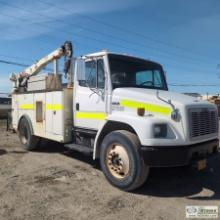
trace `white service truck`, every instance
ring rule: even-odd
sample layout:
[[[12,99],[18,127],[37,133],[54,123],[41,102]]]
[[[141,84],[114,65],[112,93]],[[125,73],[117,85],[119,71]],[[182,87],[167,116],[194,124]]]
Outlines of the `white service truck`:
[[[205,168],[207,157],[217,154],[219,150],[218,133],[218,115],[215,105],[181,94],[169,91],[162,66],[155,62],[132,56],[103,51],[76,58],[72,57],[73,51],[71,42],[67,42],[62,46],[19,74],[12,74],[11,79],[14,83],[14,87],[12,95],[12,104],[13,128],[17,131],[24,148],[28,150],[35,150],[43,138],[59,142],[65,146],[81,152],[91,153],[94,160],[99,159],[103,172],[110,183],[119,188],[128,191],[138,188],[146,181],[151,167],[166,167],[185,166],[197,160],[199,169]],[[68,84],[63,84],[58,65],[58,60],[65,56],[65,71],[68,77]],[[53,74],[39,74],[40,70],[53,60],[54,68]]]

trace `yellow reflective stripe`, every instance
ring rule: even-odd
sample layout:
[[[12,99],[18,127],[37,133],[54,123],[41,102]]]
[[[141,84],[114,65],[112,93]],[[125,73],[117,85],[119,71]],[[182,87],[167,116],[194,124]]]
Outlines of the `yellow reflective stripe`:
[[[34,108],[34,104],[22,104],[18,107],[21,109],[26,110],[33,110]]]
[[[105,120],[106,118],[106,114],[102,112],[76,112],[75,118],[76,117],[78,119],[90,119],[101,120]]]
[[[171,114],[171,109],[168,107],[152,104],[139,102],[138,101],[124,100],[120,100],[120,105],[125,107],[132,108],[143,108],[147,111],[151,112],[158,113],[162,114],[167,115]]]
[[[63,108],[63,106],[59,104],[46,104],[46,110],[62,110]]]
[[[63,106],[59,104],[46,104],[46,109],[49,110],[62,110],[63,108]],[[18,107],[21,109],[26,110],[33,110],[34,108],[34,104],[22,104]]]

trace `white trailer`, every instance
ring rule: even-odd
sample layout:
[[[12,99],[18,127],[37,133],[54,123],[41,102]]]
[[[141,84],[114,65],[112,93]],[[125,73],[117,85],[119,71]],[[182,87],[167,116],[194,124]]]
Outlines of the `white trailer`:
[[[219,150],[218,133],[218,118],[216,106],[205,101],[198,100],[192,97],[168,91],[166,80],[162,66],[155,62],[136,57],[103,51],[72,59],[72,51],[65,52],[65,46],[62,50],[59,57],[68,56],[68,66],[67,70],[69,81],[68,85],[62,85],[60,74],[45,75],[47,76],[38,75],[30,71],[26,74],[13,75],[11,79],[15,82],[12,102],[13,128],[17,130],[22,143],[25,149],[30,150],[36,149],[41,139],[48,139],[62,143],[66,146],[81,152],[91,153],[94,159],[99,159],[103,171],[110,184],[127,191],[140,187],[147,179],[150,167],[164,167],[185,166],[197,160],[199,169],[205,168],[207,157],[217,154]],[[47,58],[45,62],[41,62],[41,68],[49,62]],[[55,72],[58,72],[56,64]],[[58,60],[56,58],[49,61]]]

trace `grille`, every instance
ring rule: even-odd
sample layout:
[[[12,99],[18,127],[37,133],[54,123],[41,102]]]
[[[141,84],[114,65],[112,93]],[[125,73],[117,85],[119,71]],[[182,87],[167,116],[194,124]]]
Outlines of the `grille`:
[[[218,120],[216,111],[212,109],[200,108],[202,109],[190,109],[189,111],[189,115],[190,133],[190,137],[193,138],[194,138],[215,133],[217,132],[218,128]]]

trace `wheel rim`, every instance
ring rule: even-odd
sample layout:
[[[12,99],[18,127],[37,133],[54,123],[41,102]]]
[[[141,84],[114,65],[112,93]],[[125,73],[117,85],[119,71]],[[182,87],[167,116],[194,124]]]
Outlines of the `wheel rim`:
[[[106,160],[107,162],[107,166],[110,172],[115,178],[122,179],[126,177],[128,175],[129,171],[129,167],[130,161],[129,163],[129,158],[128,154],[126,150],[122,145],[118,144],[113,144],[108,147],[107,153],[106,157],[107,156]]]

